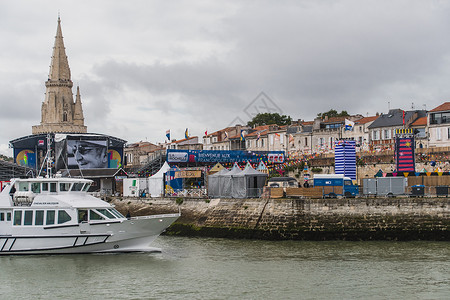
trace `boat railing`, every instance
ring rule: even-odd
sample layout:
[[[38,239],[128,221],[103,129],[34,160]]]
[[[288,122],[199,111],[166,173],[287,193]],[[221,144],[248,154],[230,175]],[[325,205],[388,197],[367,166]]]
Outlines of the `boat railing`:
[[[32,203],[34,199],[35,195],[33,192],[29,191],[19,191],[15,193],[14,192],[13,202],[14,206],[31,206]]]

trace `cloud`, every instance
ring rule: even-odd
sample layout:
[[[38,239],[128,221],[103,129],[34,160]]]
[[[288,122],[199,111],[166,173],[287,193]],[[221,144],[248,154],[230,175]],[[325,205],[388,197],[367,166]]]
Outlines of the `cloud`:
[[[74,85],[80,85],[86,123],[89,131],[114,135],[132,142],[147,138],[153,142],[164,141],[165,130],[171,129],[174,137],[182,138],[186,126],[195,135],[202,135],[206,127],[210,132],[227,126],[235,119],[248,120],[243,110],[263,90],[284,112],[294,119],[312,119],[319,113],[330,109],[345,110],[353,114],[373,114],[387,111],[388,107],[407,109],[414,103],[415,107],[432,109],[448,99],[450,64],[449,20],[450,5],[441,1],[358,1],[354,0],[304,1],[229,1],[225,2],[187,1],[134,1],[132,6],[125,2],[89,1],[82,0],[75,3],[61,3],[50,0],[25,5],[19,0],[3,5],[0,15],[0,33],[5,43],[0,44],[0,104],[7,109],[0,112],[0,125],[11,128],[7,133],[0,133],[0,144],[7,144],[8,140],[31,133],[31,126],[40,122],[40,112],[56,26],[57,13],[53,7],[60,7],[63,33]]]

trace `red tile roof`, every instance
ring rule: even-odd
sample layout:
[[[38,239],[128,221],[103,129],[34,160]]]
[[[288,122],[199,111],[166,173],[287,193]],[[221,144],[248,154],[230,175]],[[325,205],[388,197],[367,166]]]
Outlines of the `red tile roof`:
[[[411,126],[423,126],[427,125],[427,117],[421,117],[411,124]]]
[[[355,123],[360,124],[365,124],[369,122],[371,122],[377,119],[380,116],[372,116],[368,117],[365,117],[356,121]]]
[[[437,107],[431,110],[430,112],[448,111],[450,111],[450,102],[446,102]]]

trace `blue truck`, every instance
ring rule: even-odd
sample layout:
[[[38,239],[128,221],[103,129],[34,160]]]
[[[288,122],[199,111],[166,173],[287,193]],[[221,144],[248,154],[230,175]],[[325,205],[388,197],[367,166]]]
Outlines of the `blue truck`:
[[[352,180],[348,177],[344,177],[344,175],[334,174],[315,174],[313,178],[313,183],[314,187],[322,187],[323,197],[336,198],[337,196],[354,197],[359,195],[359,191],[358,186],[353,184]]]

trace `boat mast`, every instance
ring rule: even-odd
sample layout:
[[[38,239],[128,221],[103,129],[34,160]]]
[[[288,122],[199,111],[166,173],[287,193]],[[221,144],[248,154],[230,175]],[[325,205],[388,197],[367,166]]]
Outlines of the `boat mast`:
[[[50,154],[51,154],[51,138],[50,134],[47,134],[47,151],[45,156],[44,161],[41,166],[38,176],[41,176],[41,174],[45,163],[46,165],[46,176],[47,178],[51,178],[52,176],[52,170],[51,165],[53,161],[53,159]]]

